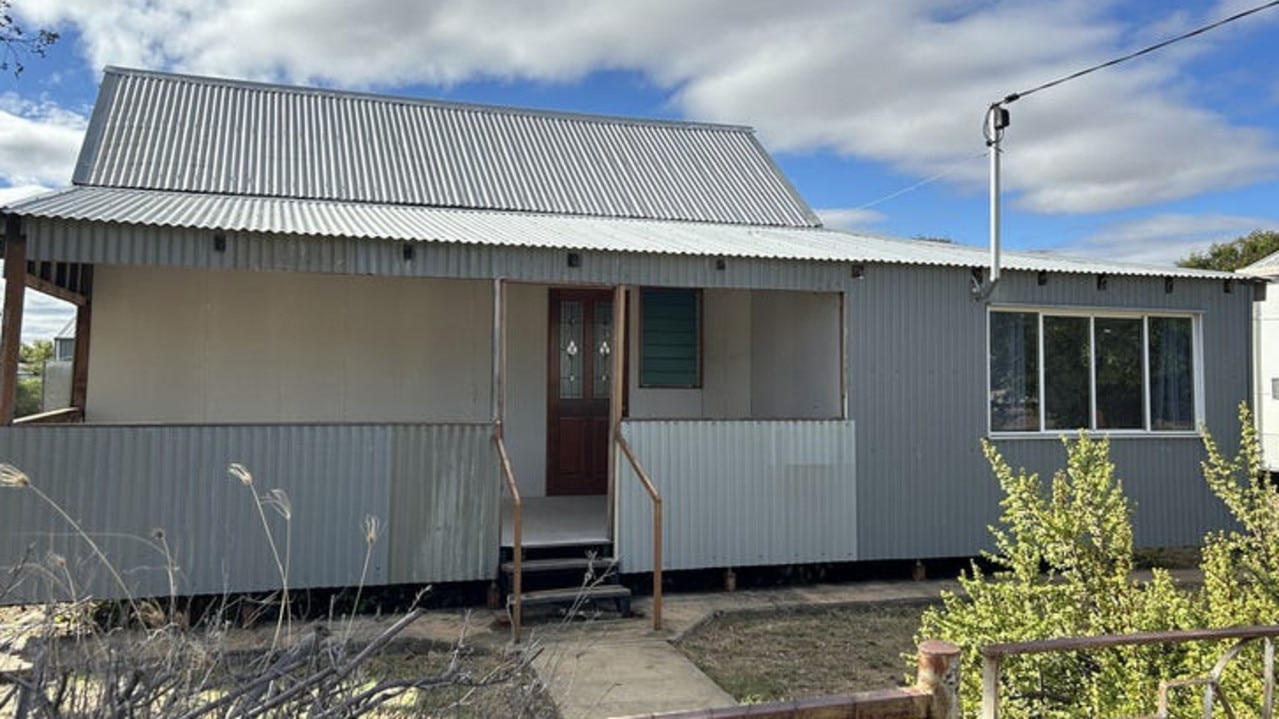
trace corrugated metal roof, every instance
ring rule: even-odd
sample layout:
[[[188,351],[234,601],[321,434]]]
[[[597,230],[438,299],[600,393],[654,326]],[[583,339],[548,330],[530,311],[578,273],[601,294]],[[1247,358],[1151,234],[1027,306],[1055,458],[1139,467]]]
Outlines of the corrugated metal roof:
[[[989,265],[985,248],[933,241],[905,240],[819,228],[786,228],[686,222],[588,217],[411,206],[84,187],[75,187],[14,203],[2,211],[20,215],[66,221],[82,221],[231,232],[247,232],[541,248],[556,248],[592,251],[770,259],[981,267]],[[1233,274],[1186,268],[1102,261],[1037,252],[1005,252],[1001,261],[1008,270],[1149,276],[1228,278]]]
[[[784,226],[817,226],[820,222],[746,127],[616,118],[430,101],[107,68],[74,177],[75,184],[189,192],[586,215]]]
[[[1279,276],[1279,252],[1275,252],[1247,266],[1237,270],[1238,273],[1258,277],[1274,277]]]

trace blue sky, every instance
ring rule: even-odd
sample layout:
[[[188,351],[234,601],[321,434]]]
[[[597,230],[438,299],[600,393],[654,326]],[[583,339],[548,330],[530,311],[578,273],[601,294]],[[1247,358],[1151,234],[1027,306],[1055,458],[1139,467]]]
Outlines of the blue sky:
[[[899,0],[888,2],[828,0],[648,0],[644,3],[594,0],[228,0],[12,0],[18,22],[63,34],[47,58],[26,58],[23,75],[0,77],[0,201],[67,184],[103,66],[113,65],[427,97],[585,112],[720,122],[752,126],[805,198],[830,226],[905,237],[944,237],[971,245],[987,243],[987,169],[980,123],[989,102],[1261,4],[1262,0],[1115,2],[1092,0]],[[1142,58],[1032,95],[1013,104],[1004,149],[1004,245],[1161,264],[1255,230],[1279,227],[1279,6]],[[68,315],[65,306],[32,293],[25,337],[50,337]]]

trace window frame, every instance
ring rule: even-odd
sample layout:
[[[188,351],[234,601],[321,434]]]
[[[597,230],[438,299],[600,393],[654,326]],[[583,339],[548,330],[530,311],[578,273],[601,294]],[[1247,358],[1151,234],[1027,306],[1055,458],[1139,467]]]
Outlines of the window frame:
[[[638,388],[644,389],[699,390],[704,386],[704,300],[702,288],[642,286],[638,289],[638,306],[637,339],[636,343],[638,371],[636,380]],[[684,292],[692,296],[694,304],[695,360],[695,380],[692,384],[645,382],[646,340],[645,326],[646,314],[646,292]]]
[[[1201,437],[1200,428],[1204,422],[1205,390],[1204,370],[1203,311],[1161,308],[1155,309],[1136,309],[1065,307],[1034,305],[999,305],[987,307],[986,336],[983,350],[985,365],[985,408],[987,436],[999,439],[1032,438],[1056,438],[1077,433],[1080,428],[1063,429],[1059,428],[1046,429],[1046,370],[1044,317],[1083,317],[1088,319],[1089,357],[1089,425],[1086,431],[1121,437]],[[1034,314],[1036,318],[1036,369],[1038,426],[1033,430],[1007,430],[994,428],[994,415],[991,399],[993,386],[992,317],[996,313]],[[1139,428],[1106,428],[1097,426],[1097,398],[1096,319],[1141,319],[1142,395],[1143,426]],[[1150,360],[1150,319],[1185,319],[1191,321],[1191,375],[1193,408],[1192,429],[1153,429]]]

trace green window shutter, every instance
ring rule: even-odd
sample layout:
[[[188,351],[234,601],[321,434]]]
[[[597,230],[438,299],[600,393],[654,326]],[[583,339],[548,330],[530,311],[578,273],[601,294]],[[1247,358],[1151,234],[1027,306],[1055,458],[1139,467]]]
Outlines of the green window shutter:
[[[641,354],[640,385],[646,387],[693,388],[700,386],[700,296],[697,290],[643,288],[641,292]]]

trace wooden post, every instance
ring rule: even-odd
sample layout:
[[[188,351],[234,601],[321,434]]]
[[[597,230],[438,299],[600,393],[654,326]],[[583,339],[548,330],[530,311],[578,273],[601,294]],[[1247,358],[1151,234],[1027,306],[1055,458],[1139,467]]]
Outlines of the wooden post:
[[[73,358],[73,370],[70,402],[71,406],[80,410],[83,418],[86,409],[88,376],[90,349],[93,267],[85,264],[81,271],[81,292],[84,300],[77,305],[75,346]]]
[[[607,495],[607,532],[610,540],[616,542],[616,506],[619,489],[621,459],[617,447],[623,413],[622,408],[625,395],[625,360],[627,323],[626,286],[618,284],[613,288],[612,311],[612,354],[609,359],[612,379],[609,402],[609,425]]]
[[[940,640],[926,640],[919,645],[917,657],[918,669],[916,687],[928,692],[930,697],[927,719],[957,719],[961,716],[959,693],[960,665],[960,649],[954,645]]]
[[[507,356],[506,331],[506,292],[505,281],[501,278],[495,278],[493,288],[493,394],[494,438],[496,442],[502,476],[511,497],[512,525],[512,604],[508,607],[511,613],[513,642],[519,643],[522,637],[523,547],[522,501],[505,444],[504,427],[506,412]]]
[[[997,656],[984,656],[982,668],[982,684],[983,688],[981,712],[982,719],[998,719],[999,713],[999,687],[1001,658]]]
[[[2,327],[0,331],[0,425],[11,425],[15,414],[17,378],[20,360],[20,349],[26,279],[26,242],[21,230],[21,216],[7,215],[5,223],[4,246],[4,272],[5,286]]]

